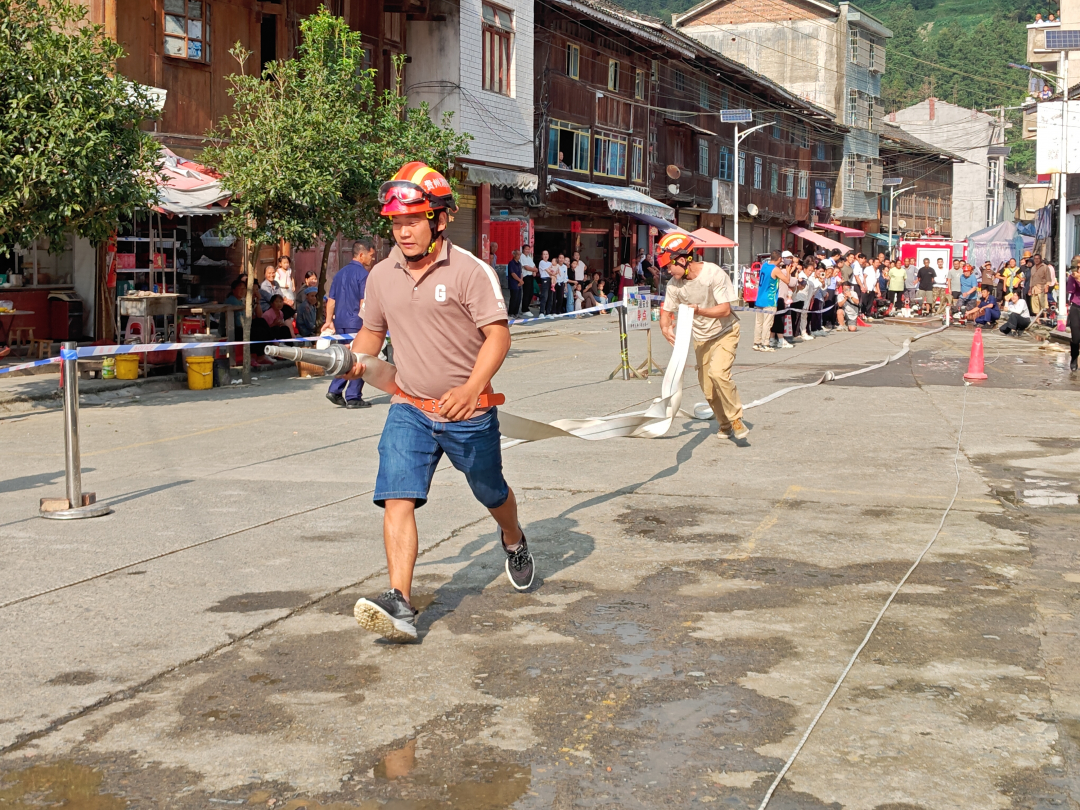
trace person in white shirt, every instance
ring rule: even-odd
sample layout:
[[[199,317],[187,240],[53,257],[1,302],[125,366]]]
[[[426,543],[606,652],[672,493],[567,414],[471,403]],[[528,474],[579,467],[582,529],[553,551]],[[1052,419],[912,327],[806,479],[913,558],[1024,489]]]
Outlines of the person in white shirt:
[[[278,266],[275,272],[275,279],[281,290],[285,305],[291,308],[295,308],[295,290],[296,288],[294,276],[291,264],[291,258],[287,255],[283,255],[279,260]]]
[[[523,310],[528,311],[531,307],[532,301],[536,293],[535,284],[535,278],[536,266],[532,256],[532,247],[527,243],[522,246],[519,261],[522,267],[522,292]]]
[[[555,296],[551,306],[552,311],[548,314],[553,314],[565,312],[567,303],[566,292],[569,278],[568,271],[568,260],[564,255],[560,255],[555,271],[554,282]]]
[[[575,311],[581,307],[578,303],[581,297],[580,294],[585,282],[587,271],[587,266],[585,262],[581,260],[580,252],[575,251],[573,254],[573,261],[571,267],[572,275],[571,284],[567,291],[568,301],[568,311]]]
[[[1000,327],[1000,331],[1007,335],[1015,331],[1018,337],[1031,324],[1031,316],[1026,301],[1014,293],[1007,296],[1005,310],[1009,313],[1006,322]]]
[[[538,314],[541,316],[547,314],[548,302],[551,292],[551,273],[552,263],[549,258],[549,254],[547,250],[541,252],[541,258],[537,265],[537,276],[539,303],[539,310]]]
[[[803,270],[799,269],[797,273],[797,287],[793,296],[793,308],[803,310],[798,313],[793,313],[793,334],[797,333],[803,341],[813,340],[808,328],[808,303],[810,299],[809,278]]]

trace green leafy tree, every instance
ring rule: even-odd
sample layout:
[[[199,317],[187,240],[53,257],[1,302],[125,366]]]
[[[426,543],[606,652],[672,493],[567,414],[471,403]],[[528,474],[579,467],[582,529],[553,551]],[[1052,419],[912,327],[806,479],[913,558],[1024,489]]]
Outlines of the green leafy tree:
[[[115,61],[124,55],[121,47],[105,36],[102,27],[85,23],[85,10],[68,0],[0,0],[0,252],[7,254],[13,245],[47,239],[51,250],[62,250],[68,232],[100,244],[114,231],[119,220],[154,202],[159,149],[149,134],[139,129],[143,121],[157,117],[156,101],[146,89],[115,74]]]
[[[468,138],[451,130],[447,116],[439,126],[432,122],[425,105],[411,110],[400,92],[377,93],[374,70],[363,68],[364,56],[361,34],[323,8],[301,22],[301,39],[296,58],[268,64],[261,76],[246,75],[244,67],[251,54],[238,44],[230,51],[240,64],[240,72],[230,77],[234,109],[210,136],[212,143],[199,158],[225,176],[224,183],[235,194],[221,228],[246,240],[248,289],[244,319],[244,340],[250,340],[250,308],[256,285],[256,260],[261,246],[285,241],[302,250],[324,240],[318,299],[323,301],[330,244],[339,233],[347,238],[386,232],[375,202],[380,184],[408,160],[423,160],[445,172],[454,156],[467,153]],[[250,379],[250,348],[244,345],[244,379]]]

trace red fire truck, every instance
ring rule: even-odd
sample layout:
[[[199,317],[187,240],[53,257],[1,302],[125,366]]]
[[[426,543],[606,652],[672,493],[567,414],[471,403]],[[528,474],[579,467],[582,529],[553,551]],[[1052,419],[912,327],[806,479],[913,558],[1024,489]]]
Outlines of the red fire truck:
[[[966,260],[967,254],[967,242],[957,242],[931,234],[922,236],[913,240],[901,240],[899,244],[901,261],[905,263],[908,258],[914,259],[916,267],[921,267],[924,259],[929,259],[931,267],[937,272],[936,283],[940,286],[944,286],[947,280],[947,276],[938,270],[937,259],[942,259],[945,272],[951,269],[953,260],[958,259],[962,261]]]

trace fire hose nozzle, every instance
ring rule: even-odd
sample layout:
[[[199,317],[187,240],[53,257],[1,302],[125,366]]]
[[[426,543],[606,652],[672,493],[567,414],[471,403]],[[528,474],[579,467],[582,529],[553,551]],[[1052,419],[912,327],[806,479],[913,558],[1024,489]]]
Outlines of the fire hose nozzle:
[[[266,347],[265,352],[269,356],[289,361],[307,363],[318,366],[324,369],[332,376],[341,376],[348,373],[358,360],[349,347],[341,344],[333,344],[326,349],[299,348],[295,347],[278,345],[270,345]]]

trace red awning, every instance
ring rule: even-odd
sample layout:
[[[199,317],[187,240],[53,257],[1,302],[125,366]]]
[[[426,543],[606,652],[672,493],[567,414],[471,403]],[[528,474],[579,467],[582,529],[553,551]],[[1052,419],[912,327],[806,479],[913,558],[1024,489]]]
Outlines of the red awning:
[[[816,244],[829,250],[836,249],[840,251],[842,255],[854,250],[854,248],[848,246],[805,228],[796,226],[789,229],[790,233],[796,236]]]
[[[845,236],[856,237],[861,237],[866,234],[863,230],[827,223],[819,223],[814,224],[817,227],[832,230],[837,232]]]
[[[737,244],[728,238],[703,227],[689,233],[693,238],[699,242],[698,247],[705,248],[733,248]]]

